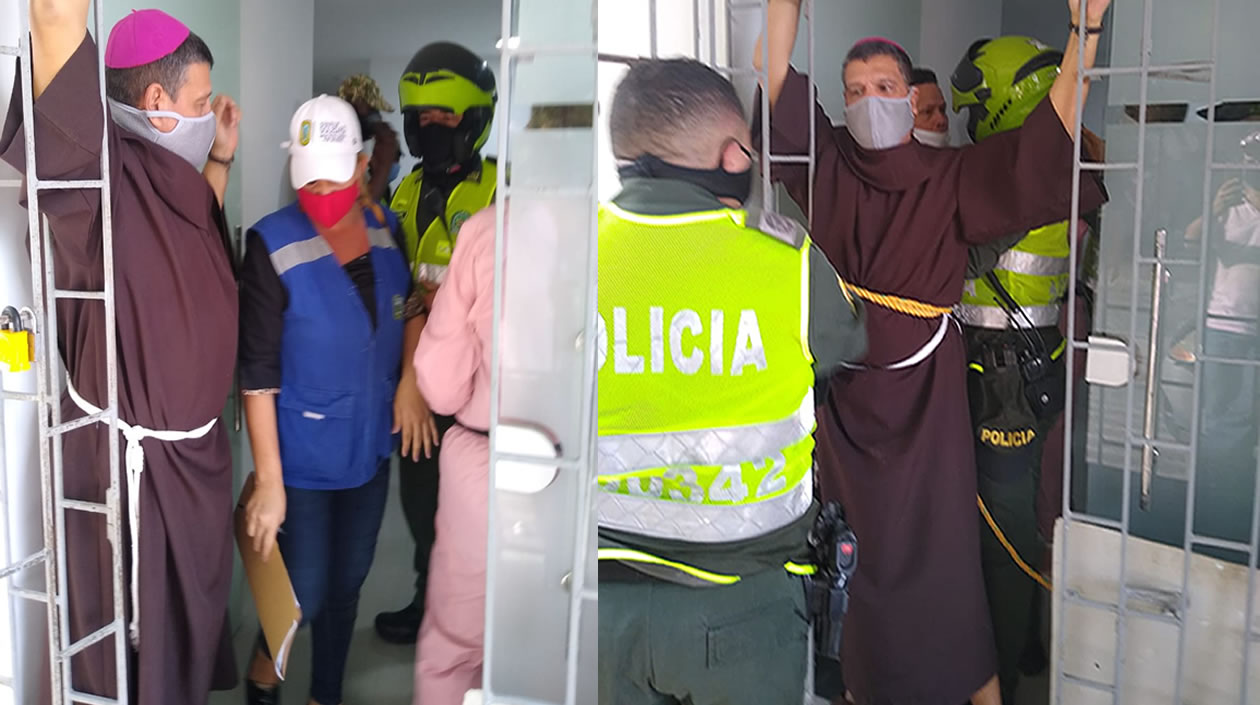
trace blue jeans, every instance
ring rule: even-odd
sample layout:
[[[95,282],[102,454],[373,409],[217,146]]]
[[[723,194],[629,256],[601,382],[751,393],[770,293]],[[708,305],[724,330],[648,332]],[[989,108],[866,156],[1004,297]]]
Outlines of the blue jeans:
[[[277,540],[298,600],[302,608],[303,624],[310,623],[312,631],[312,678],[309,698],[322,705],[339,705],[349,647],[354,630],[360,591],[372,565],[389,489],[389,462],[382,460],[375,477],[361,487],[341,490],[311,490],[286,487],[286,518]]]

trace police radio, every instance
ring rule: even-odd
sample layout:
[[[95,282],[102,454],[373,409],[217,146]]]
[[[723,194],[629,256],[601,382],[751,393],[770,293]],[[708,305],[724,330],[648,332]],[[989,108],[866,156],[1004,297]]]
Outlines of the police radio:
[[[1065,381],[1050,378],[1053,371],[1054,359],[1046,347],[1044,340],[1024,309],[1008,292],[994,272],[986,273],[986,279],[996,294],[998,303],[1010,321],[1012,329],[1017,332],[1025,343],[1017,352],[1016,360],[1024,386],[1025,397],[1034,413],[1041,419],[1050,418],[1063,409],[1065,392],[1063,388]]]
[[[845,520],[840,503],[828,502],[818,516],[808,539],[817,569],[809,584],[809,610],[814,622],[816,648],[820,654],[833,660],[839,660],[842,642],[843,624],[849,601],[849,585],[857,565],[857,541],[854,533]]]

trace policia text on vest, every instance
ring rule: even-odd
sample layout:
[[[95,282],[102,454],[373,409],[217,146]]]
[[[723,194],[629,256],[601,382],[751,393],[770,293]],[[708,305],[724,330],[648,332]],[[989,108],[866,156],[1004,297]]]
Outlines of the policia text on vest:
[[[627,178],[622,193],[601,208],[599,223],[599,300],[597,313],[600,612],[600,704],[638,702],[655,688],[738,704],[782,702],[804,684],[809,626],[805,587],[799,576],[816,570],[807,542],[819,509],[813,495],[814,393],[817,377],[865,356],[865,339],[860,312],[846,300],[834,271],[799,225],[727,206],[698,185],[658,178]],[[650,678],[639,667],[644,653],[658,666]],[[756,272],[758,286],[748,286],[749,272]],[[746,668],[754,653],[760,667]]]
[[[684,308],[669,316],[668,357],[674,370],[688,376],[704,372],[713,375],[741,376],[748,366],[762,372],[768,368],[756,309],[745,309],[731,312],[738,321],[737,332],[733,349],[728,352],[726,346],[728,342],[724,335],[727,310],[711,309],[704,318],[695,310]],[[626,307],[613,306],[613,336],[614,374],[664,374],[666,369],[665,307],[649,306],[644,321],[629,322]],[[651,366],[645,368],[645,356],[629,350],[628,327],[635,327],[636,322],[650,329],[650,352],[647,356]],[[600,313],[597,319],[598,356],[599,370],[603,369],[608,357],[608,338],[607,323]],[[726,359],[730,361],[729,372],[724,372]],[[708,335],[704,337],[706,320],[708,324]],[[709,365],[704,365],[707,351]]]

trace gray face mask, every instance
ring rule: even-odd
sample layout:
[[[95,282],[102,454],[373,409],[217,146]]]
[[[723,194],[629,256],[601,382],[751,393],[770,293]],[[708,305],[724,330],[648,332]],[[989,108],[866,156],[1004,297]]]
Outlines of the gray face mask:
[[[202,169],[217,135],[215,115],[212,111],[203,116],[192,118],[168,111],[146,111],[109,99],[111,114],[115,123],[158,145],[171,151],[191,164],[195,169]],[[148,118],[169,118],[177,121],[175,128],[169,132],[159,131]]]
[[[949,138],[950,136],[948,132],[934,132],[918,128],[914,128],[913,132],[915,139],[923,145],[935,148],[945,148],[949,146]]]
[[[878,96],[868,96],[846,107],[845,114],[847,128],[857,143],[867,150],[882,150],[897,146],[903,142],[913,129],[914,121],[912,99],[909,95],[903,98],[886,98]]]

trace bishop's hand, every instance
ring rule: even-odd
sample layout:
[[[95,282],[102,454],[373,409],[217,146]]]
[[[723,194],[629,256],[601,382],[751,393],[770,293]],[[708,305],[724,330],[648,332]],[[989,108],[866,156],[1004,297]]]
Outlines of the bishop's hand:
[[[1087,0],[1086,5],[1087,27],[1096,27],[1100,26],[1103,18],[1111,3],[1111,0]],[[1068,0],[1068,4],[1072,19],[1074,24],[1080,24],[1081,11],[1081,7],[1083,0]]]
[[[219,94],[213,101],[212,110],[216,117],[216,137],[210,153],[217,159],[230,160],[236,151],[239,140],[239,129],[241,118],[241,109],[230,96]]]

